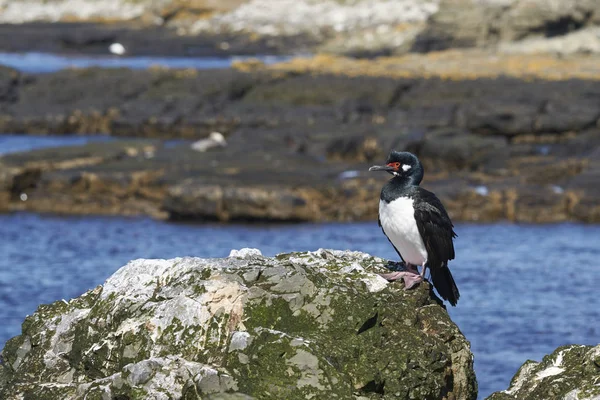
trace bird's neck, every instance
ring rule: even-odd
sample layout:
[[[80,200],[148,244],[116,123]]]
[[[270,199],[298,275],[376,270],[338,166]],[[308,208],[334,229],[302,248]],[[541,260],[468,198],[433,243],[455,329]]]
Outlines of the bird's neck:
[[[423,176],[422,174],[412,174],[414,175],[406,176],[397,176],[393,177],[390,181],[391,184],[395,186],[405,188],[403,187],[417,186],[420,184]]]
[[[385,201],[385,202],[389,203],[400,197],[405,197],[409,196],[410,189],[414,186],[413,180],[406,176],[397,176],[399,177],[394,177],[387,182],[382,189],[380,199]]]

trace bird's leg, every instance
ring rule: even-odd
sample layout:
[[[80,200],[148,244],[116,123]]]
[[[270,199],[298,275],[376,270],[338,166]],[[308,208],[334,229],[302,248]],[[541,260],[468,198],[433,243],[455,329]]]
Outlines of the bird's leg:
[[[427,266],[426,265],[426,260],[422,265],[422,269],[420,275],[423,278],[425,278],[425,274]]]
[[[391,273],[385,274],[380,274],[383,278],[389,281],[395,281],[399,279],[403,279],[405,286],[405,290],[411,289],[422,281],[423,279],[416,268],[416,267],[408,263],[405,263],[405,271],[396,271]]]
[[[406,271],[416,274],[418,274],[419,273],[417,267],[409,263],[405,262],[405,267]]]

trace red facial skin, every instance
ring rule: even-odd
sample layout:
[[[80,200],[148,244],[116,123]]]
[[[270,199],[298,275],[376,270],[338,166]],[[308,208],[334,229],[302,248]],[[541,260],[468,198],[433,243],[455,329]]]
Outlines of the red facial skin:
[[[387,166],[394,168],[395,171],[398,171],[400,167],[400,163],[398,162],[394,162],[392,163],[388,163]]]

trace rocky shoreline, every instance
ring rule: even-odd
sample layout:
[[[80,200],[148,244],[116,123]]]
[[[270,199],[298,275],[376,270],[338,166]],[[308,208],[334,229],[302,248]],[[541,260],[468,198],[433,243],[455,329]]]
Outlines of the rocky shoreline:
[[[246,54],[249,48],[289,54],[301,52],[338,54],[366,57],[436,51],[457,48],[472,48],[492,50],[500,54],[531,54],[546,53],[562,55],[600,53],[600,4],[593,0],[573,0],[565,3],[552,0],[351,0],[162,0],[158,1],[136,0],[113,0],[100,2],[92,0],[0,0],[0,27],[0,47],[12,51],[44,51],[71,50],[75,47],[80,52],[106,51],[105,40],[124,41],[133,53],[168,54],[184,56],[193,51],[235,54],[240,51]]]
[[[98,69],[66,70],[50,74],[28,75],[6,68],[0,68],[0,131],[28,134],[107,133],[116,137],[140,137],[146,140],[105,143],[73,148],[43,150],[0,157],[0,211],[26,210],[39,212],[138,215],[178,219],[293,221],[346,221],[375,219],[378,193],[384,178],[366,173],[370,164],[380,163],[391,148],[410,150],[419,155],[426,168],[425,186],[440,195],[455,221],[488,221],[505,220],[523,222],[600,221],[600,156],[600,81],[591,79],[600,62],[593,57],[580,58],[524,57],[500,60],[487,53],[469,53],[470,68],[462,68],[457,54],[445,53],[368,61],[319,57],[270,66],[249,62],[224,70],[171,70],[156,68],[144,71]],[[224,134],[229,146],[204,153],[191,150],[188,143],[167,147],[159,139],[199,139],[216,130]]]

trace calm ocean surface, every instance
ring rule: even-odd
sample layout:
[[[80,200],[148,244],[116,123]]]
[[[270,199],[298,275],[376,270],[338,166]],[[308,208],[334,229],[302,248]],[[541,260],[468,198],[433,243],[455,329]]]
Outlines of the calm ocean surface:
[[[48,73],[67,68],[83,68],[92,67],[117,68],[146,69],[153,66],[159,66],[178,69],[189,68],[199,69],[226,68],[230,67],[232,62],[250,59],[258,59],[268,64],[284,61],[290,58],[286,56],[254,56],[210,57],[154,57],[150,56],[124,57],[112,55],[98,56],[90,56],[84,55],[78,56],[31,52],[32,53],[8,53],[0,52],[0,64],[30,73]]]
[[[457,224],[457,259],[450,265],[462,295],[458,306],[449,310],[452,317],[472,344],[481,399],[493,391],[506,388],[513,374],[526,359],[539,360],[558,346],[571,343],[597,344],[600,336],[600,312],[597,283],[600,279],[600,226],[568,224],[538,226],[501,224],[485,225]],[[39,304],[75,297],[100,284],[121,266],[134,258],[169,258],[181,256],[224,257],[233,249],[253,246],[269,256],[282,252],[327,248],[359,250],[391,259],[398,257],[375,223],[274,225],[195,225],[166,223],[144,218],[68,217],[42,216],[30,214],[0,215],[0,347],[9,338],[20,333],[20,325],[26,315],[32,313]]]

